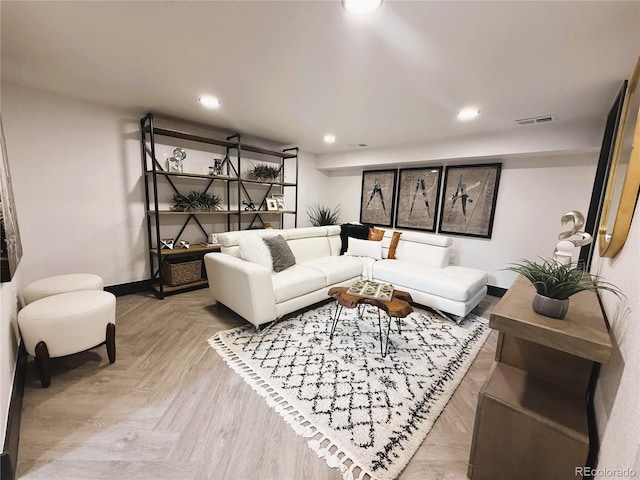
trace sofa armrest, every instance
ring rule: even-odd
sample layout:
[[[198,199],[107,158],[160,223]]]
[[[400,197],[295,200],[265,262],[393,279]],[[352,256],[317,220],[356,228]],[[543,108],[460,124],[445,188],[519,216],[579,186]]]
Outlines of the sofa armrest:
[[[275,300],[270,270],[263,266],[243,260],[234,256],[221,253],[208,253],[204,257],[210,291],[216,301],[220,302],[256,326],[275,320],[276,316]]]

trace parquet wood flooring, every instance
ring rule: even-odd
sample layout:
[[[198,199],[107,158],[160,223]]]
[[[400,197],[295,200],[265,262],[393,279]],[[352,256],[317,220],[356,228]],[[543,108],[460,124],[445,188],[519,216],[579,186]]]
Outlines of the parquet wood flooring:
[[[117,298],[117,362],[109,364],[105,346],[76,355],[54,359],[51,386],[47,389],[41,388],[32,357],[28,362],[18,458],[18,479],[113,480],[342,480],[339,471],[328,467],[286,423],[208,346],[207,339],[216,332],[241,325],[245,322],[229,310],[213,306],[207,289],[171,296],[161,301],[149,294],[131,295]],[[498,334],[493,332],[449,403],[418,451],[401,475],[401,480],[465,479],[478,392],[493,361]],[[487,317],[498,299],[487,296],[474,312]]]

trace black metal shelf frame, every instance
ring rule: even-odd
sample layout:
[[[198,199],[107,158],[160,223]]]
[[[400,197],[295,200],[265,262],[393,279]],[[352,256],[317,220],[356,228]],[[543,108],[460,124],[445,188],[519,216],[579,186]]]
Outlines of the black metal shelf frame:
[[[226,149],[228,159],[233,149],[237,151],[237,169],[229,162],[238,180],[237,203],[239,207],[238,216],[238,230],[242,229],[242,213],[240,209],[243,193],[249,203],[256,205],[244,184],[263,185],[267,187],[260,199],[260,203],[256,206],[256,210],[244,213],[254,214],[247,228],[252,229],[258,220],[262,228],[266,225],[261,215],[270,214],[279,214],[281,226],[284,223],[284,214],[294,214],[294,226],[297,227],[297,210],[298,196],[297,187],[299,170],[298,166],[298,147],[285,148],[280,152],[244,144],[241,141],[241,135],[237,133],[225,138],[230,142]],[[280,182],[272,182],[242,178],[242,151],[246,151],[276,158],[279,164],[279,177],[283,180]],[[262,209],[266,206],[266,201],[275,186],[279,187],[279,193],[284,194],[284,187],[294,187],[294,199],[295,207],[291,210],[277,212]],[[285,182],[285,162],[292,159],[295,163],[295,182]],[[235,139],[235,143],[230,143],[232,139]]]
[[[193,221],[206,238],[208,234],[206,230],[198,219],[198,215],[226,215],[227,231],[231,230],[231,215],[237,215],[237,229],[241,230],[243,218],[252,215],[247,228],[252,228],[259,221],[261,226],[265,225],[261,215],[279,215],[280,225],[284,225],[284,215],[294,215],[294,226],[297,227],[298,179],[298,146],[277,151],[242,143],[240,134],[231,135],[224,140],[155,126],[153,113],[149,113],[140,120],[142,169],[144,180],[148,246],[153,291],[161,300],[167,294],[197,288],[196,283],[202,288],[202,281],[187,285],[182,288],[165,288],[162,273],[163,254],[160,230],[160,218],[163,214],[186,215],[178,233],[174,238],[177,243],[188,224]],[[155,143],[155,135],[223,147],[226,155],[221,166],[227,170],[225,175],[213,175],[173,172],[166,171],[156,158]],[[204,192],[208,191],[216,181],[224,181],[226,185],[226,210],[215,212],[173,212],[160,210],[158,196],[158,178],[164,179],[177,195],[181,192],[174,182],[174,178],[202,179],[206,181]],[[280,177],[283,182],[267,182],[241,178],[242,157],[244,151],[276,158],[280,165]],[[266,206],[266,200],[274,188],[282,195],[286,187],[294,189],[294,208],[283,211],[259,210]],[[242,207],[242,198],[243,194],[249,202],[253,202],[245,184],[265,185],[265,192],[256,211],[244,211]],[[284,182],[285,165],[288,161],[295,164],[295,182]],[[230,209],[231,193],[237,193],[237,209]],[[237,154],[237,167],[232,163],[230,154],[234,149]],[[185,250],[184,254],[190,254],[189,250]]]

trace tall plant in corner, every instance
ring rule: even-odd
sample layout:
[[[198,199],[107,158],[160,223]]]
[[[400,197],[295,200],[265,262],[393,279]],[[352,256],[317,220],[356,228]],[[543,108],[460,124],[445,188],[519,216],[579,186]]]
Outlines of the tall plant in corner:
[[[340,219],[340,207],[339,205],[334,208],[329,207],[319,204],[317,204],[307,208],[307,213],[310,223],[314,226],[335,225],[339,223]]]

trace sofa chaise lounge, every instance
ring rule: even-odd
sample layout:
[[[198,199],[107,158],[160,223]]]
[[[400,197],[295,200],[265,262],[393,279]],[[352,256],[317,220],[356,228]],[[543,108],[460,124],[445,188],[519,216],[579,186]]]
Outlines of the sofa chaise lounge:
[[[372,280],[393,284],[396,288],[407,291],[412,295],[414,302],[457,317],[464,317],[480,302],[487,292],[487,274],[477,269],[448,265],[452,239],[446,236],[412,232],[402,232],[395,250],[395,259],[388,258],[392,232],[387,230],[380,242],[367,242],[367,250],[377,253],[363,255],[356,247],[361,240],[351,240],[346,254],[341,255],[341,226],[327,226],[285,229],[270,229],[227,232],[218,235],[222,252],[205,254],[204,259],[211,293],[215,301],[223,304],[257,327],[276,320],[282,316],[326,299],[328,290],[335,286],[348,286],[365,274]],[[274,271],[270,264],[271,258],[265,260],[259,256],[269,255],[269,248],[258,254],[247,245],[256,245],[256,239],[272,239],[279,236],[285,241],[296,262],[282,271]],[[263,242],[258,240],[258,250]]]

